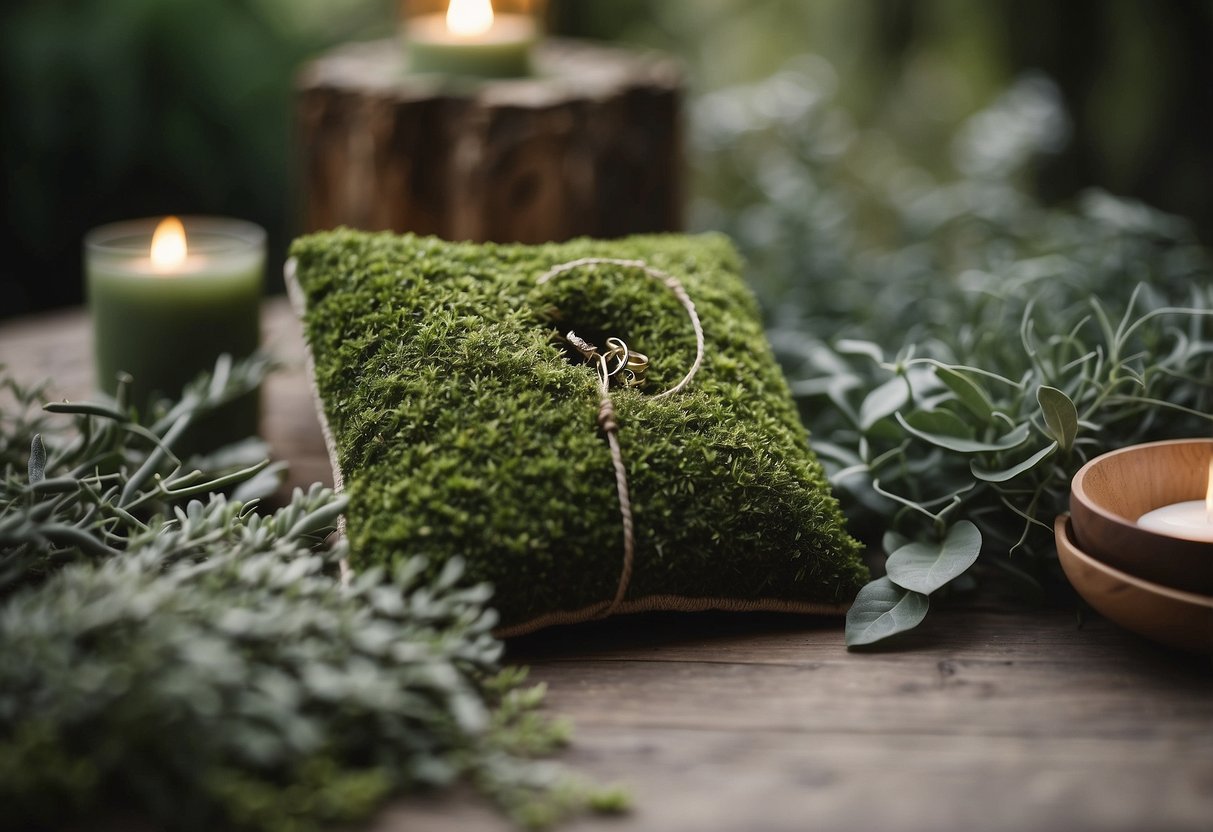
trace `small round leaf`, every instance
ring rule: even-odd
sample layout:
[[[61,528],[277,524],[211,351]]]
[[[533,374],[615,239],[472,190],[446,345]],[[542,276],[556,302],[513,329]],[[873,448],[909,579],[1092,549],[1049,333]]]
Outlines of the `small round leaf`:
[[[927,595],[931,594],[969,569],[977,559],[980,552],[982,539],[979,529],[970,521],[962,520],[951,527],[943,541],[930,543],[916,542],[905,545],[891,554],[886,564],[887,573],[890,580],[902,588]]]
[[[847,615],[846,622],[845,643],[849,647],[871,644],[915,627],[923,620],[929,608],[929,599],[924,595],[901,588],[885,577],[871,582],[861,589]]]

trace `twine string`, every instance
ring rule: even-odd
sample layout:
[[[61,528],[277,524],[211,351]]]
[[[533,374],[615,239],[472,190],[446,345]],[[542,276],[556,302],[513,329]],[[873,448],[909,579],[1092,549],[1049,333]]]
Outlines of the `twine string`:
[[[623,558],[620,576],[614,598],[603,612],[603,616],[609,615],[623,600],[630,582],[634,560],[634,530],[627,475],[618,434],[619,427],[609,389],[609,378],[606,358],[600,355],[598,372],[600,395],[598,422],[607,439],[611,454],[623,531]]]
[[[597,422],[606,437],[610,449],[617,490],[623,536],[623,556],[620,575],[614,598],[605,604],[598,617],[608,617],[624,600],[631,580],[634,563],[634,523],[627,476],[619,436],[619,426],[610,392],[610,372],[605,355],[598,354],[597,359],[600,402]],[[686,388],[702,366],[705,350],[705,341],[701,323],[694,304],[679,280],[672,275],[651,266],[646,261],[609,258],[583,258],[557,265],[538,278],[538,284],[543,285],[556,276],[584,266],[611,265],[637,269],[666,286],[675,296],[688,314],[696,337],[696,356],[688,371],[679,382],[672,387],[651,397],[657,399],[672,395]]]

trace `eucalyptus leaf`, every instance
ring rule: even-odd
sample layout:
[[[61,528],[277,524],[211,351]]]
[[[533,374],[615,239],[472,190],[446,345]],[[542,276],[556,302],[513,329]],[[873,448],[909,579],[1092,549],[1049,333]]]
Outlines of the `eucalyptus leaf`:
[[[1048,432],[1059,444],[1063,451],[1068,451],[1073,445],[1078,430],[1079,416],[1073,401],[1062,390],[1042,384],[1037,391],[1037,397]]]
[[[928,595],[933,593],[968,570],[976,561],[981,550],[982,536],[977,527],[969,520],[961,520],[951,527],[943,540],[935,543],[915,542],[902,546],[890,555],[886,564],[887,577],[895,584],[905,589]]]
[[[865,355],[878,365],[884,362],[884,353],[880,345],[872,341],[853,339],[841,339],[836,342],[835,349],[840,355]]]
[[[956,395],[957,399],[981,422],[987,421],[990,417],[994,408],[991,401],[983,389],[966,373],[959,369],[940,366],[936,368],[936,373],[940,380]]]
[[[769,81],[714,92],[715,112],[747,112],[744,142],[727,127],[736,120],[704,118],[696,125],[708,154],[701,160],[702,198],[753,262],[762,303],[777,316],[781,333],[815,344],[815,386],[838,392],[830,377],[846,378],[846,394],[805,393],[797,401],[814,441],[852,449],[861,460],[833,482],[854,529],[862,538],[935,542],[940,527],[966,520],[978,526],[984,543],[979,559],[998,568],[969,571],[1027,598],[1038,591],[1023,576],[1044,584],[1057,579],[1052,519],[1066,508],[1070,480],[1082,462],[1108,450],[1145,441],[1213,433],[1213,376],[1209,371],[1213,326],[1213,260],[1190,225],[1180,218],[1093,189],[1065,209],[1044,203],[1026,188],[1039,153],[1055,153],[1066,117],[1055,89],[1040,78],[1017,83],[964,126],[952,140],[957,167],[929,183],[918,173],[924,162],[896,145],[884,166],[868,165],[867,142],[858,132],[842,135],[826,126],[851,121],[833,85],[799,65],[790,65]],[[752,110],[756,95],[777,100],[790,78],[815,97],[811,114],[800,118]],[[890,363],[899,368],[911,394],[891,418],[878,417],[899,394],[888,389]],[[991,125],[1015,124],[1014,138],[991,141]],[[776,155],[783,200],[767,186]],[[888,187],[902,176],[915,187]],[[859,402],[868,403],[863,419],[853,413]],[[805,368],[789,362],[793,377]]]
[[[938,435],[961,439],[971,439],[975,433],[973,424],[950,410],[942,409],[934,410],[919,410],[911,412],[905,419],[914,429],[924,434]]]
[[[1031,429],[1030,423],[1023,423],[999,439],[992,442],[985,442],[923,431],[914,428],[900,412],[894,415],[899,424],[910,434],[940,448],[964,454],[984,453],[1004,451],[1017,447],[1027,440]]]
[[[808,397],[820,395],[843,396],[848,390],[862,386],[863,382],[859,376],[824,376],[816,378],[795,381],[789,386],[794,397]]]
[[[818,457],[824,460],[831,460],[842,466],[858,466],[863,464],[862,459],[854,449],[824,441],[814,441],[813,446]]]
[[[881,547],[885,553],[891,553],[911,542],[906,536],[890,529],[883,534],[881,541]]]
[[[871,582],[861,589],[846,616],[845,641],[847,647],[856,647],[874,643],[914,628],[922,621],[929,609],[929,599],[925,595],[899,587],[885,577]]]
[[[1059,448],[1058,441],[1054,441],[1022,461],[1014,464],[1009,467],[995,470],[983,467],[975,460],[970,460],[970,469],[974,477],[985,482],[998,483],[1003,483],[1031,470],[1048,458]]]
[[[907,403],[909,396],[909,387],[904,377],[896,376],[877,387],[864,398],[859,411],[859,424],[861,429],[869,429],[878,421],[892,415]]]

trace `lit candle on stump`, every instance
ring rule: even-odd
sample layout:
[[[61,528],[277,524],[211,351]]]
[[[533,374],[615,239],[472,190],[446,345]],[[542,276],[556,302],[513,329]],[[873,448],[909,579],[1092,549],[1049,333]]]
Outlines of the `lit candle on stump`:
[[[430,234],[453,240],[537,243],[587,236],[607,238],[681,230],[683,203],[683,79],[679,62],[659,53],[542,36],[545,0],[404,0],[400,0],[403,37],[342,44],[302,66],[298,75],[297,124],[304,229],[319,230],[341,226]]]
[[[98,384],[104,392],[115,394],[120,374],[129,374],[128,400],[145,415],[159,398],[179,398],[185,384],[212,368],[220,354],[243,358],[256,351],[260,340],[259,310],[265,262],[265,233],[255,224],[229,219],[171,217],[158,221],[149,219],[111,224],[93,230],[85,237],[85,265],[87,290],[94,328],[94,349]],[[199,425],[186,446],[201,450],[257,434],[259,403],[255,394],[230,403]]]
[[[533,14],[495,12],[492,0],[450,0],[445,12],[434,13],[422,11],[408,15],[405,38],[411,71],[421,73],[437,73],[455,76],[504,78],[529,75],[531,71],[531,51],[538,37],[539,27]]]

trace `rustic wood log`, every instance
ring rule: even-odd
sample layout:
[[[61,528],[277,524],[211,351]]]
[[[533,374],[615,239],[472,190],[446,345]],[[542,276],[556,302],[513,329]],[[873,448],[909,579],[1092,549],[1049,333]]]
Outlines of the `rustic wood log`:
[[[308,230],[338,226],[418,232],[459,240],[536,243],[580,236],[613,237],[634,233],[680,230],[682,223],[682,76],[677,62],[665,56],[568,41],[549,41],[536,51],[536,77],[459,85],[435,76],[407,75],[401,45],[393,40],[345,45],[305,66],[299,79],[298,126]]]

